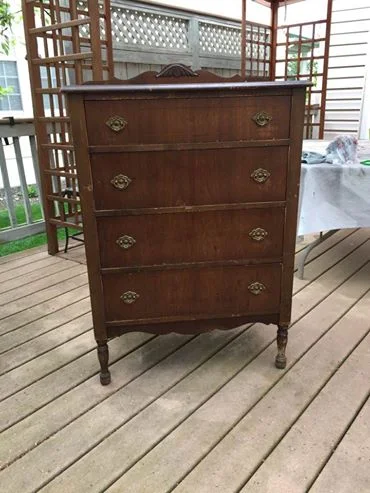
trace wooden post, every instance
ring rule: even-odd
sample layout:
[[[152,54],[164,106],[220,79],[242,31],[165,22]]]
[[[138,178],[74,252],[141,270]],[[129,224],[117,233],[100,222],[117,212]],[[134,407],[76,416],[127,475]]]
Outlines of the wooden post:
[[[278,7],[279,9],[278,1],[274,0],[271,5],[271,42],[270,65],[270,80],[274,80],[276,73],[276,61],[277,39],[278,13]]]
[[[50,180],[45,176],[45,171],[49,166],[49,151],[43,147],[42,144],[48,142],[48,136],[46,130],[46,126],[42,124],[39,117],[44,114],[43,109],[42,94],[36,94],[35,87],[42,88],[40,70],[38,66],[31,61],[39,58],[37,46],[36,38],[30,35],[30,30],[36,27],[33,9],[33,5],[25,0],[23,0],[22,4],[24,28],[27,52],[27,57],[30,75],[33,105],[35,117],[34,124],[38,142],[38,160],[40,168],[40,175],[42,190],[43,205],[48,246],[48,254],[55,255],[58,251],[58,247],[57,228],[55,224],[51,224],[50,220],[55,214],[53,202],[48,200],[47,196],[51,195],[53,191]]]
[[[107,56],[108,74],[108,78],[110,79],[114,78],[114,70],[113,47],[112,31],[111,18],[111,7],[110,0],[104,0],[105,21],[106,39],[106,44],[107,42],[106,49]]]
[[[241,76],[245,81],[246,77],[246,0],[242,0],[242,23],[241,44]]]
[[[99,5],[96,0],[88,0],[88,10],[91,21],[90,26],[90,33],[92,57],[92,65],[93,81],[103,81],[102,58],[100,34],[100,26]]]
[[[323,67],[322,90],[321,97],[320,118],[319,135],[319,139],[323,139],[324,135],[325,119],[326,103],[327,83],[329,60],[330,40],[331,28],[332,12],[333,0],[328,0],[327,8],[326,29],[325,41],[324,62]]]
[[[189,48],[192,58],[192,67],[193,71],[201,69],[200,62],[199,38],[199,21],[193,16],[189,21]]]

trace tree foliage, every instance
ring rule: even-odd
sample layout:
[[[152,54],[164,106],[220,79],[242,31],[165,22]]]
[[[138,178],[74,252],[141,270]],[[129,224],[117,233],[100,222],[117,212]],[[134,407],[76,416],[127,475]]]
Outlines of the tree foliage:
[[[8,56],[12,45],[12,26],[15,20],[15,14],[12,12],[10,4],[6,1],[0,0],[0,52]]]

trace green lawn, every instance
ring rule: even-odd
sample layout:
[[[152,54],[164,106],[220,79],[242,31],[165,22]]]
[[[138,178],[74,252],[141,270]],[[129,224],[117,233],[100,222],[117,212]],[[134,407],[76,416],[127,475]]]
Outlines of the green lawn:
[[[22,224],[26,223],[26,218],[25,209],[23,204],[18,204],[15,208],[15,212],[18,224]],[[10,227],[10,220],[7,209],[2,209],[4,210],[0,210],[0,229]],[[41,207],[40,202],[36,202],[32,204],[31,203],[32,217],[34,221],[40,220],[42,218]]]
[[[46,233],[39,233],[37,234],[20,239],[4,243],[0,243],[0,257],[35,247],[43,245],[47,243]],[[25,212],[23,204],[18,204],[15,209],[18,225],[26,222]],[[10,226],[9,216],[7,210],[0,210],[0,230]],[[38,220],[42,218],[40,203],[36,202],[31,205],[33,220]],[[65,236],[64,227],[58,230],[58,238],[61,242],[64,246]],[[70,234],[71,234],[80,230],[75,229],[70,229]]]

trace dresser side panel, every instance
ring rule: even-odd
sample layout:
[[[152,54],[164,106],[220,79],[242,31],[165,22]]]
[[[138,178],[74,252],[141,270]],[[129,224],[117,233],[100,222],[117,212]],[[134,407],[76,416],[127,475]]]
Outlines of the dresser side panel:
[[[70,111],[73,140],[75,144],[75,155],[81,201],[82,214],[83,220],[86,257],[87,261],[89,285],[95,338],[98,341],[105,341],[107,338],[105,323],[103,293],[103,287],[100,272],[100,254],[96,220],[94,212],[94,193],[90,162],[88,150],[88,139],[83,95],[73,94],[68,95],[68,106]]]
[[[283,257],[283,262],[281,288],[280,325],[289,326],[291,316],[292,296],[294,269],[295,248],[297,228],[298,204],[298,200],[300,183],[301,159],[303,132],[305,104],[305,88],[292,89],[292,94],[290,120],[290,132],[291,142],[288,159],[287,183],[286,212],[284,234]]]

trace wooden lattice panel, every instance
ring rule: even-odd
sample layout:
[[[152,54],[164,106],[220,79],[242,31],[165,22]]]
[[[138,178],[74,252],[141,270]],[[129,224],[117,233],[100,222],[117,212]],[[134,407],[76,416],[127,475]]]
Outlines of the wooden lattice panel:
[[[123,43],[127,45],[150,47],[179,50],[186,50],[188,46],[188,21],[179,17],[147,12],[141,10],[124,8],[115,6],[112,8],[111,19],[113,40],[118,43]]]
[[[227,57],[234,56],[241,57],[241,29],[214,24],[201,22],[199,25],[199,36],[200,50],[203,54],[207,54],[215,56],[223,56]],[[246,26],[246,46],[245,53],[247,65],[247,75],[264,77],[268,77],[269,73],[269,68],[271,48],[271,29],[249,23]]]
[[[279,26],[277,30],[276,59],[276,80],[311,80],[314,86],[307,88],[304,138],[322,138],[323,130],[326,94],[327,65],[328,61],[329,25],[327,19],[317,21],[284,26]]]
[[[57,226],[82,228],[78,187],[68,110],[65,98],[59,91],[62,86],[109,78],[112,74],[111,33],[109,9],[109,0],[98,2],[94,0],[52,0],[45,2],[30,0],[23,0],[23,14],[34,109],[35,123],[42,185],[49,252],[54,253],[58,252]]]

